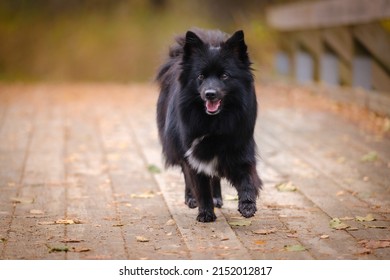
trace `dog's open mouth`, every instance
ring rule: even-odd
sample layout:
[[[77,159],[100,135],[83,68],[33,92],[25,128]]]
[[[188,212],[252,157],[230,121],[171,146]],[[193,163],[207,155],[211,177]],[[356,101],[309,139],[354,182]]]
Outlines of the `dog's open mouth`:
[[[206,100],[205,104],[206,108],[206,113],[210,115],[214,115],[218,113],[219,113],[221,105],[221,100],[209,101],[211,100]]]

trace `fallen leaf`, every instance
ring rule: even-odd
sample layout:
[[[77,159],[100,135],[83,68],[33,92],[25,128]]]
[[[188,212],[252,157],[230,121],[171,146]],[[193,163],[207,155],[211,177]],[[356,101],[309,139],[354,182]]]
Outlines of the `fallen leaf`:
[[[147,166],[148,170],[148,171],[154,174],[161,173],[161,169],[157,166],[153,164],[151,164]]]
[[[371,151],[361,157],[361,161],[366,162],[372,162],[377,160],[378,159],[378,155],[377,152],[373,151]]]
[[[175,220],[171,219],[169,219],[166,223],[165,225],[168,226],[172,226],[176,224]]]
[[[387,132],[390,131],[390,120],[389,118],[385,118],[382,129],[383,132]]]
[[[40,215],[44,214],[44,211],[36,209],[33,209],[28,212],[31,214]]]
[[[11,200],[14,203],[28,204],[32,204],[33,203],[35,199],[32,197],[12,197]]]
[[[82,247],[78,248],[76,247],[72,247],[72,252],[87,252],[91,250],[90,248]]]
[[[339,230],[346,229],[350,227],[350,226],[346,224],[341,222],[339,218],[334,218],[329,222],[329,226],[334,229]]]
[[[385,248],[390,247],[390,240],[362,240],[357,243],[364,245],[363,246],[368,249],[372,249]]]
[[[340,157],[338,157],[337,160],[338,163],[342,164],[346,162],[346,158],[342,156]]]
[[[55,224],[67,224],[65,225],[74,224],[82,224],[83,222],[81,220],[77,219],[59,219],[55,221]]]
[[[148,242],[151,241],[147,238],[143,236],[136,236],[136,241],[139,242]]]
[[[257,245],[262,245],[266,244],[266,240],[256,240],[255,243]]]
[[[239,219],[237,220],[232,220],[228,221],[228,224],[232,226],[247,226],[251,225],[251,220],[243,219]]]
[[[136,198],[147,199],[152,198],[156,195],[155,194],[153,191],[149,191],[141,194],[131,194],[130,197],[132,198]]]
[[[73,220],[69,219],[58,219],[60,220],[56,220],[55,223],[58,224],[75,224],[75,222]]]
[[[357,216],[355,217],[356,221],[363,222],[375,221],[376,220],[373,216],[372,214],[368,214],[364,217],[360,216]]]
[[[60,242],[65,243],[78,243],[83,242],[86,240],[80,239],[65,239]]]
[[[341,196],[345,194],[345,192],[341,190],[340,192],[339,190],[336,194],[336,196]]]
[[[41,221],[36,224],[41,225],[54,225],[57,223],[53,221]]]
[[[372,228],[383,229],[387,229],[388,227],[387,226],[377,225],[364,225],[365,228]]]
[[[329,239],[329,235],[323,234],[325,235],[321,235],[320,238],[321,239]]]
[[[285,245],[284,248],[286,251],[293,252],[305,251],[306,249],[305,247],[299,244],[295,245]]]
[[[221,236],[220,241],[226,241],[230,239],[227,237],[222,237]]]
[[[69,248],[66,246],[60,246],[52,247],[48,245],[46,245],[49,250],[49,253],[58,252],[65,252],[69,251]]]
[[[296,186],[292,184],[292,182],[288,181],[290,182],[286,182],[278,184],[275,187],[279,190],[277,191],[284,192],[293,192],[297,190],[297,187]]]
[[[357,252],[358,255],[367,255],[372,253],[372,250],[367,248],[360,248]]]
[[[225,195],[225,200],[228,201],[238,201],[239,197],[238,199],[238,195]]]
[[[267,230],[256,230],[252,231],[254,234],[265,235],[271,234],[276,232],[278,230],[274,228],[271,229]]]

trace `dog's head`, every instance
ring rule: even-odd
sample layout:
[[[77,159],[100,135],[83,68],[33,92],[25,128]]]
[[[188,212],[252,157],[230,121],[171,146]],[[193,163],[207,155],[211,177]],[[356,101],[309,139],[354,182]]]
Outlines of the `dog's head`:
[[[244,40],[244,35],[243,31],[237,31],[230,37],[225,36],[222,40],[214,37],[221,38],[221,33],[216,33],[213,38],[213,32],[196,32],[189,31],[186,33],[183,51],[182,72],[180,80],[184,88],[196,89],[193,93],[198,98],[200,97],[204,104],[205,112],[209,115],[216,115],[221,112],[226,105],[225,102],[233,102],[237,95],[242,94],[243,88],[250,86],[253,80],[250,67],[250,62],[247,52],[247,47]]]

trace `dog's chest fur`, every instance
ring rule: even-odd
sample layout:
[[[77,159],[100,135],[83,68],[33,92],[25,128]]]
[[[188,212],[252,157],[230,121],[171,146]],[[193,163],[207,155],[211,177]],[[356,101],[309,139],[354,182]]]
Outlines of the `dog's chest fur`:
[[[202,142],[206,136],[202,136],[193,140],[189,149],[186,151],[185,156],[189,164],[198,174],[202,173],[211,177],[218,176],[218,166],[219,162],[218,157],[219,156],[215,155],[209,159],[202,159],[199,155],[198,151],[200,150],[198,149],[204,149],[204,147],[202,147]],[[210,153],[213,151],[209,151]]]

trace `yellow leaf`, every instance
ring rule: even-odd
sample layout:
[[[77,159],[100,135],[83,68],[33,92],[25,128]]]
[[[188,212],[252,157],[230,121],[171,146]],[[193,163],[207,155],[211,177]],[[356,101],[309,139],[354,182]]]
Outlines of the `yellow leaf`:
[[[147,199],[152,198],[156,195],[155,194],[153,191],[149,191],[141,194],[131,194],[130,197],[132,198],[136,198]]]
[[[148,242],[151,241],[147,238],[143,236],[136,236],[137,243],[138,242]]]
[[[354,217],[356,218],[356,221],[363,222],[375,221],[376,220],[373,216],[372,214],[367,214],[365,217],[359,216]]]
[[[296,186],[291,183],[293,182],[286,182],[278,184],[275,187],[279,190],[277,191],[284,192],[293,192],[297,190],[297,187]]]
[[[350,226],[346,224],[341,222],[339,218],[334,218],[329,222],[329,226],[334,229],[339,230],[346,229],[350,227]]]
[[[256,230],[252,231],[254,234],[265,235],[271,234],[276,232],[277,230],[274,228],[267,230]]]
[[[239,219],[241,220],[232,220],[228,222],[230,224],[228,225],[235,226],[247,226],[251,225],[251,220],[241,219],[243,220]]]

